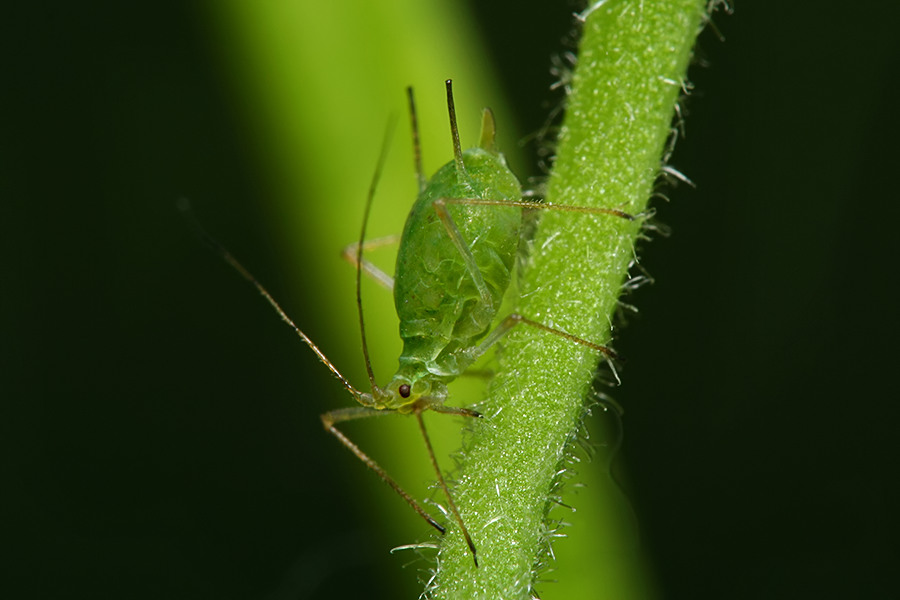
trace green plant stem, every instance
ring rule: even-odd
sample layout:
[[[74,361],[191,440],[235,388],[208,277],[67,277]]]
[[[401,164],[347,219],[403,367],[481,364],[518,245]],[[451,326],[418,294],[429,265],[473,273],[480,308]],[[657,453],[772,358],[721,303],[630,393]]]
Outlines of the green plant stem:
[[[438,570],[429,592],[436,598],[529,598],[554,525],[547,519],[570,445],[581,422],[601,354],[556,336],[520,326],[504,341],[499,367],[483,409],[486,417],[470,433],[454,494],[478,548],[480,567],[476,569],[457,529],[451,530],[440,549]],[[600,7],[587,18],[563,128],[559,137],[558,156],[546,198],[549,203],[620,208],[633,214],[642,213],[652,190],[706,1],[696,0],[645,1],[615,0]],[[520,282],[521,295],[517,308],[523,315],[604,345],[610,342],[612,314],[631,261],[642,223],[609,216],[590,216],[557,211],[543,211],[525,274]]]

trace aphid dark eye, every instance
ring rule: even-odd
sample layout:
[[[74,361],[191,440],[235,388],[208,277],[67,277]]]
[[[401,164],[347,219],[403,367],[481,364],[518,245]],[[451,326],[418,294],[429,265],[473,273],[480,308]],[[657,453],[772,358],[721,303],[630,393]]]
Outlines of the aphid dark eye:
[[[399,385],[398,391],[399,395],[403,398],[409,398],[411,391],[410,385],[406,384]]]

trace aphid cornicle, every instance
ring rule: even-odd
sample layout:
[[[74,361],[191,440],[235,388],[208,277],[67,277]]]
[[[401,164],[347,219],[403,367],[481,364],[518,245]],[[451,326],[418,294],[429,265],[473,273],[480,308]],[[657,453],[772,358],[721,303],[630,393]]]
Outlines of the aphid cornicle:
[[[364,357],[371,391],[364,392],[353,386],[305,333],[297,327],[263,286],[220,245],[208,240],[232,266],[248,279],[362,406],[332,410],[321,416],[324,427],[385,481],[428,523],[442,533],[446,530],[389,476],[380,466],[336,427],[339,423],[389,413],[415,415],[433,467],[450,509],[478,566],[476,548],[438,466],[421,414],[429,410],[468,417],[481,417],[475,410],[444,405],[449,393],[446,386],[520,322],[614,357],[609,349],[513,313],[491,329],[510,281],[519,245],[523,209],[555,210],[633,218],[620,210],[543,204],[522,201],[521,186],[495,145],[495,125],[492,111],[484,109],[480,145],[462,152],[459,140],[450,79],[446,84],[454,157],[427,182],[422,172],[415,109],[411,88],[408,92],[419,190],[401,236],[394,279],[363,259],[367,222],[381,165],[380,161],[369,192],[359,241],[345,250],[345,257],[356,265],[356,294]],[[393,289],[403,347],[397,371],[386,385],[378,386],[369,358],[360,293],[362,272],[372,275],[382,284]]]

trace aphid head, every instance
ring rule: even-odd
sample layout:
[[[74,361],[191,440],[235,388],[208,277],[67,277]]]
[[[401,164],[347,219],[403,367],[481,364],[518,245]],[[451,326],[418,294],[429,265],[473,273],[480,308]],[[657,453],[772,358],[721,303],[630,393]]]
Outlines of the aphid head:
[[[447,396],[447,390],[444,383],[428,376],[420,377],[406,375],[398,372],[387,385],[382,388],[378,388],[374,394],[374,407],[378,409],[386,409],[397,410],[401,412],[408,412],[418,405],[422,404],[443,403]]]

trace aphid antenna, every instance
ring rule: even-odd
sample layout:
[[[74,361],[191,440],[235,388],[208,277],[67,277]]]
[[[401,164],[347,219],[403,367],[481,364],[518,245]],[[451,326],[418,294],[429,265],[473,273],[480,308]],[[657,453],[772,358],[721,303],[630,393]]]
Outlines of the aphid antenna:
[[[391,117],[388,123],[376,166],[369,187],[358,244],[356,250],[356,300],[363,355],[368,378],[373,395],[378,390],[370,358],[365,328],[364,314],[361,296],[362,262],[362,257],[368,222],[370,215],[376,189],[387,158],[387,153],[395,124],[395,118]]]
[[[410,115],[413,144],[414,161],[420,194],[425,188],[427,183],[422,164],[420,138],[419,134],[417,114],[412,86],[408,86],[407,91],[409,110]]]
[[[358,399],[361,403],[371,405],[371,394],[364,393],[356,389],[319,348],[293,321],[265,287],[223,246],[204,229],[194,215],[189,200],[182,198],[177,201],[177,207],[182,214],[191,224],[197,234],[209,248],[215,252],[230,266],[254,286],[285,323],[292,329],[341,383],[349,393]]]
[[[445,82],[447,94],[447,100],[454,154],[454,159],[456,163],[457,169],[460,175],[465,175],[465,167],[463,161],[461,146],[459,137],[455,106],[452,89],[452,80],[448,78]]]

